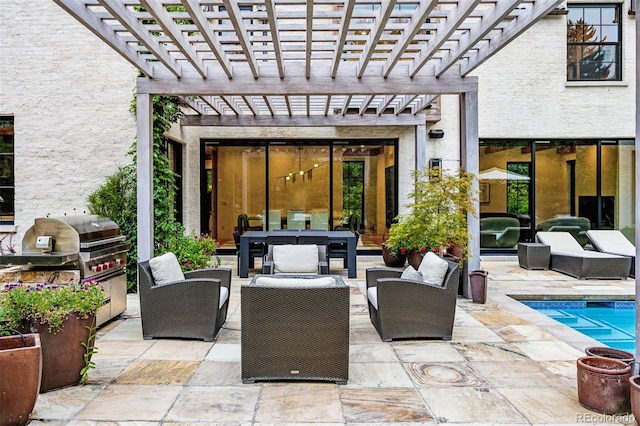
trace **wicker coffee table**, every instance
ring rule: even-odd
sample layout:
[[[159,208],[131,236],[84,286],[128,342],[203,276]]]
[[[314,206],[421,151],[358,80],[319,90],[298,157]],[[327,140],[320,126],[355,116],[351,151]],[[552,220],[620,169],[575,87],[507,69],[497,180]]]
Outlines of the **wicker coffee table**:
[[[250,284],[241,287],[241,376],[244,384],[262,380],[290,380],[331,381],[341,384],[346,384],[348,377],[349,351],[349,288],[339,276],[315,275],[290,276],[286,275],[256,275]],[[333,277],[334,285],[316,284],[315,280],[329,277]],[[265,285],[259,284],[261,276],[272,281]]]

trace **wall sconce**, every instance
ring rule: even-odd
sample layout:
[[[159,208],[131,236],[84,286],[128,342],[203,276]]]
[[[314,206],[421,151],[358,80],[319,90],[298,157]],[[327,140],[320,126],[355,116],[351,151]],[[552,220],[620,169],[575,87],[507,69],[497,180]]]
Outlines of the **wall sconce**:
[[[441,129],[430,129],[428,133],[429,137],[433,139],[439,139],[444,137],[444,131]]]

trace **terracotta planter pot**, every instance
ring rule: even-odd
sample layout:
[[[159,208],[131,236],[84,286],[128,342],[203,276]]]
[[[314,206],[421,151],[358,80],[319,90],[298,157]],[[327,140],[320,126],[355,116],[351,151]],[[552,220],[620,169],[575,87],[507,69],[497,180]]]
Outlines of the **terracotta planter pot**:
[[[28,423],[39,393],[42,370],[42,354],[39,334],[30,334],[0,337],[0,426],[19,425],[24,425]]]
[[[486,303],[487,293],[487,280],[488,272],[483,270],[474,270],[469,273],[471,292],[473,302],[482,304]]]
[[[408,252],[407,256],[407,260],[409,264],[417,270],[419,267],[421,263],[424,256],[425,255],[421,252],[411,250],[413,251]]]
[[[81,344],[88,342],[91,332],[91,328],[95,321],[94,317],[81,319],[74,315],[70,315],[63,323],[63,328],[56,334],[49,333],[47,324],[32,324],[30,329],[39,333],[42,346],[42,377],[40,389],[41,393],[77,384],[81,381],[81,370],[85,367],[86,363],[84,359],[85,349]],[[89,344],[93,346],[93,339]]]
[[[628,364],[636,360],[634,354],[622,350],[606,347],[589,347],[585,349],[585,354],[588,356],[597,356],[621,360]]]
[[[403,267],[406,262],[406,255],[400,255],[396,256],[392,254],[390,249],[389,249],[384,242],[382,245],[382,255],[385,265],[389,267]]]
[[[630,397],[631,411],[633,415],[636,420],[636,424],[638,424],[638,419],[640,419],[640,375],[634,375],[629,378],[630,388]]]
[[[630,393],[630,387],[631,367],[626,363],[620,360],[595,356],[588,356],[577,359],[577,379],[578,399],[580,404],[587,409],[604,414],[625,414],[631,412]]]

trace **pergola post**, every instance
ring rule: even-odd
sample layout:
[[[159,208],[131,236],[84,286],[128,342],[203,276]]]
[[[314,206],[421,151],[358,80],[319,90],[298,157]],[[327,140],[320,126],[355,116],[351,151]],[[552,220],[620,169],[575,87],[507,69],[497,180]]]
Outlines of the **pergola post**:
[[[136,110],[137,120],[137,231],[138,261],[149,260],[153,254],[153,219],[154,215],[153,196],[153,124],[152,95],[137,93],[137,106]]]
[[[460,127],[461,166],[465,171],[473,174],[477,177],[479,173],[479,147],[478,124],[478,94],[477,89],[465,92],[460,95]],[[468,270],[471,271],[479,269],[480,265],[480,241],[479,218],[468,213],[468,230],[471,237],[469,245],[470,258],[467,260]],[[472,190],[474,194],[478,193],[479,185],[478,180],[474,179],[472,186]],[[469,283],[463,291],[464,296],[469,298],[470,292]],[[479,202],[476,196],[475,208],[479,215]]]
[[[635,19],[635,29],[636,33],[635,48],[635,59],[636,85],[635,89],[636,93],[636,100],[635,104],[636,108],[635,151],[635,158],[636,170],[639,163],[640,165],[640,110],[638,107],[640,100],[640,12],[636,10]],[[637,271],[638,260],[640,256],[640,229],[638,225],[640,222],[640,210],[638,207],[638,201],[640,198],[640,174],[636,171],[635,176],[635,220],[634,224],[635,228],[635,243],[636,251],[634,260]],[[640,278],[636,273],[635,282],[635,306],[636,310],[635,333],[635,339],[637,343],[640,336],[640,299],[638,296],[640,293]],[[640,344],[635,344],[635,358],[640,359]]]

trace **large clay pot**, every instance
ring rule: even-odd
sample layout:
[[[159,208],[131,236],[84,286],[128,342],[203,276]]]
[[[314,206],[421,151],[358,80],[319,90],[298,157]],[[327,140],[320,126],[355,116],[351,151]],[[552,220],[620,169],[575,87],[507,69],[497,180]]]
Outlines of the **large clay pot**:
[[[413,250],[407,253],[407,260],[410,265],[415,269],[417,270],[419,267],[423,259],[424,255],[425,254],[419,251]]]
[[[603,346],[604,347],[587,347],[585,350],[585,354],[588,356],[597,356],[609,358],[618,359],[628,363],[635,361],[635,357],[632,353],[617,349]]]
[[[486,303],[487,293],[487,280],[488,272],[484,270],[474,270],[469,273],[469,277],[471,290],[472,300],[474,303],[478,303],[482,304]]]
[[[638,424],[638,420],[640,420],[640,375],[634,375],[629,378],[630,388],[630,398],[631,410],[635,419],[636,419],[636,424]]]
[[[41,393],[77,384],[81,381],[81,370],[87,365],[84,356],[86,350],[82,343],[93,345],[94,339],[88,342],[95,322],[94,316],[82,320],[72,313],[63,323],[62,329],[55,334],[49,333],[47,324],[31,324],[30,329],[39,333],[42,347],[42,377],[40,389]]]
[[[630,387],[631,367],[626,363],[620,360],[595,356],[587,356],[577,359],[577,378],[578,400],[583,407],[602,414],[626,414],[631,411],[630,394]]]
[[[30,333],[13,336],[0,337],[0,426],[19,425],[24,425],[28,423],[39,393],[42,370],[42,354],[39,334]]]
[[[406,255],[399,254],[396,256],[392,254],[390,249],[386,245],[385,243],[382,243],[382,255],[385,265],[389,267],[403,267],[406,262]]]

